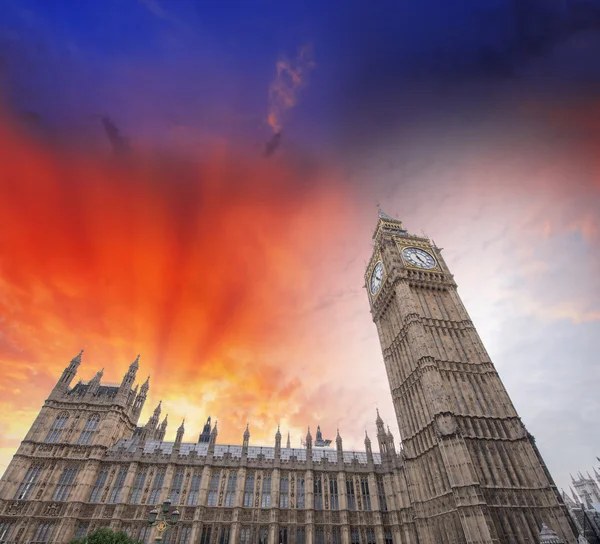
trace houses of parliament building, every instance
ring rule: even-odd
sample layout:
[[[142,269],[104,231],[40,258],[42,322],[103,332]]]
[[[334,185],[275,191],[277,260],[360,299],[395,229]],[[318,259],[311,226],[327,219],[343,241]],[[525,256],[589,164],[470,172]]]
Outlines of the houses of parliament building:
[[[66,366],[0,481],[0,543],[66,543],[104,526],[123,531],[143,543],[155,541],[157,528],[148,525],[149,510],[169,499],[180,511],[179,522],[163,536],[171,544],[441,544],[576,543],[576,530],[533,439],[522,423],[457,293],[457,286],[438,248],[427,238],[409,234],[398,221],[380,210],[365,278],[371,313],[377,329],[401,438],[399,446],[377,413],[376,425],[377,454],[366,436],[364,452],[345,451],[339,431],[333,447],[317,429],[314,441],[310,429],[302,448],[284,446],[278,429],[272,446],[251,445],[250,429],[245,429],[241,446],[219,444],[217,428],[209,419],[197,440],[186,442],[182,423],[173,442],[164,442],[167,419],[162,420],[160,403],[144,426],[137,424],[149,390],[148,380],[137,388],[138,358],[130,365],[120,384],[103,384],[101,371],[89,381],[75,381],[82,358],[81,352]]]

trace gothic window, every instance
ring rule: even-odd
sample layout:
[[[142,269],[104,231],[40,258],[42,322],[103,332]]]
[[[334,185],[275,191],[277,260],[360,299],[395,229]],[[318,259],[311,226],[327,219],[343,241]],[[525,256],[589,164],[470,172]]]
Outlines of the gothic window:
[[[352,511],[356,510],[356,501],[355,494],[354,483],[352,478],[346,478],[346,488],[348,505],[348,509]],[[355,543],[350,543],[353,544]]]
[[[321,475],[315,475],[314,480],[314,508],[317,510],[323,510],[323,496],[322,483],[322,479]],[[323,544],[322,542],[317,544]]]
[[[54,526],[54,522],[39,522],[36,532],[33,539],[33,542],[38,543],[47,543],[51,536]]]
[[[190,490],[188,495],[187,504],[189,506],[196,506],[198,502],[198,496],[200,488],[201,478],[201,473],[193,473]]]
[[[154,506],[158,501],[163,485],[165,474],[165,470],[159,470],[156,474],[153,483],[152,488],[148,502]]]
[[[268,527],[262,525],[259,529],[259,535],[258,544],[268,544],[268,537],[269,531]]]
[[[79,438],[77,443],[80,445],[87,445],[91,444],[95,433],[97,431],[100,421],[100,416],[97,414],[92,414],[87,420]]]
[[[108,504],[115,504],[119,502],[121,493],[124,485],[128,470],[127,468],[121,468],[118,473],[113,487],[109,497]]]
[[[279,535],[278,544],[288,544],[288,528],[284,526],[282,528],[280,525],[279,530]]]
[[[0,525],[0,542],[5,542],[9,541],[9,538],[11,533],[14,526],[14,522],[1,522]]]
[[[237,481],[237,472],[231,472],[228,479],[226,492],[225,499],[225,506],[230,507],[234,506],[235,494],[236,487]]]
[[[280,505],[279,503],[280,508],[289,508],[289,478],[287,473],[281,475],[280,484]]]
[[[79,523],[76,530],[74,535],[74,539],[80,539],[85,537],[87,533],[88,529],[88,523]]]
[[[31,466],[28,470],[16,493],[14,498],[17,500],[27,500],[29,497],[38,479],[42,472],[43,468],[40,466]]]
[[[303,477],[298,477],[297,482],[297,508],[301,509],[305,509],[305,482]]]
[[[131,495],[130,502],[132,504],[139,504],[143,492],[145,480],[147,475],[146,469],[141,469],[137,474],[134,483]]]
[[[200,540],[200,544],[210,544],[211,540],[211,530],[212,528],[209,524],[209,526],[204,525],[206,526],[203,526]]]
[[[385,531],[384,536],[384,538],[385,544],[394,544],[393,541],[392,532],[390,531]]]
[[[182,486],[183,482],[184,474],[183,470],[178,470],[173,477],[173,481],[171,489],[170,498],[172,505],[178,505]]]
[[[244,494],[244,498],[243,507],[252,507],[253,501],[253,497],[255,481],[255,476],[254,472],[249,472],[246,474]]]
[[[350,529],[350,544],[360,544],[360,534],[358,528],[354,527]]]
[[[364,510],[371,510],[371,501],[369,491],[368,477],[361,477],[361,493],[363,505]],[[366,543],[369,544],[371,543]]]
[[[188,525],[184,526],[181,526],[180,529],[179,539],[176,544],[190,544],[191,534],[192,527]]]
[[[303,527],[297,527],[296,540],[296,544],[305,544],[305,528]]]
[[[226,525],[222,527],[221,527],[219,539],[218,544],[229,544],[230,529],[230,525]]]
[[[151,529],[151,527],[146,524],[145,524],[141,526],[139,534],[138,539],[142,544],[147,544]]]
[[[67,500],[69,494],[74,482],[78,469],[74,467],[68,467],[63,470],[61,475],[52,498],[53,501],[63,501]]]
[[[322,527],[315,527],[315,543],[313,544],[325,544],[325,539],[324,528]]]
[[[211,476],[209,487],[207,505],[210,506],[216,506],[217,502],[218,490],[219,486],[220,472],[216,470]]]
[[[387,511],[387,504],[384,484],[383,477],[378,475],[377,480],[378,495],[380,510],[383,511]]]
[[[341,544],[342,540],[341,539],[341,528],[338,526],[333,526],[332,529],[333,544]]]
[[[376,541],[374,528],[370,527],[369,526],[366,530],[366,544],[376,544]]]
[[[100,497],[108,476],[108,471],[103,469],[98,475],[95,483],[89,498],[89,503],[95,503],[99,502]]]
[[[336,477],[332,477],[329,481],[330,500],[331,510],[338,510],[339,508],[338,484]]]
[[[263,479],[262,492],[262,499],[261,508],[270,508],[271,504],[271,474],[266,474]]]
[[[45,439],[45,443],[57,443],[60,439],[62,433],[66,425],[69,418],[69,414],[61,414],[56,417]]]
[[[251,532],[251,531],[250,527],[243,527],[241,528],[240,537],[240,544],[250,544]]]

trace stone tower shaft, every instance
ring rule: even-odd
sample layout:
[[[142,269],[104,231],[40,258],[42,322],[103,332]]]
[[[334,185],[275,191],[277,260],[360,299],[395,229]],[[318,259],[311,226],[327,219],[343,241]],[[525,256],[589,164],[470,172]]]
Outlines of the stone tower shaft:
[[[457,292],[457,286],[438,248],[428,238],[409,235],[401,223],[380,211],[374,242],[374,251],[365,276],[373,318],[376,324],[406,459],[408,486],[420,544],[447,541],[441,536],[447,533],[450,542],[502,543],[536,541],[543,522],[555,530],[569,543],[576,542],[566,509],[530,435],[521,421]]]

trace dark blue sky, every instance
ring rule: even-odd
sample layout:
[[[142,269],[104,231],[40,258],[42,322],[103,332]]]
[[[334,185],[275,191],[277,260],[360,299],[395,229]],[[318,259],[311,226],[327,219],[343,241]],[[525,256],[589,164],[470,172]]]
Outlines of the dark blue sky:
[[[4,88],[12,108],[19,112],[32,112],[47,125],[74,133],[92,125],[97,115],[108,115],[130,138],[138,135],[155,140],[172,126],[183,125],[222,136],[261,141],[270,133],[264,121],[268,105],[268,86],[275,73],[275,63],[281,55],[293,58],[300,46],[312,43],[316,65],[299,97],[299,105],[286,116],[286,139],[312,148],[361,144],[405,116],[425,114],[453,88],[475,80],[494,87],[502,81],[520,79],[523,65],[547,53],[572,34],[594,26],[600,19],[599,3],[568,1],[506,0],[399,2],[284,2],[117,0],[99,1],[5,1],[0,6],[0,53]],[[462,107],[469,110],[488,94],[486,86],[462,91]],[[582,85],[561,68],[550,72],[550,87],[567,79],[570,85]],[[587,66],[579,75],[587,86],[596,74]],[[419,100],[423,87],[434,94]]]

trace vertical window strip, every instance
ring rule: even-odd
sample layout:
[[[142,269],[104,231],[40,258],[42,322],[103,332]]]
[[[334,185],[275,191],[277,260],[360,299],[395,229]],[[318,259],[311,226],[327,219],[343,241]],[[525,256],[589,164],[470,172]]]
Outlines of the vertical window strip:
[[[280,526],[279,531],[279,540],[278,544],[288,544],[288,528],[285,526]]]
[[[314,508],[317,510],[323,510],[323,497],[322,482],[322,478],[320,474],[314,476]]]
[[[95,483],[89,498],[89,503],[95,503],[99,502],[100,497],[108,476],[108,470],[102,470],[98,475]]]
[[[251,529],[248,527],[243,527],[241,528],[240,537],[240,544],[250,544]]]
[[[193,529],[189,526],[183,526],[181,527],[180,528],[180,532],[179,539],[177,543],[178,544],[190,544],[191,533],[191,529]]]
[[[50,538],[54,528],[54,522],[39,522],[33,541],[37,543],[46,543]]]
[[[366,544],[376,544],[375,531],[373,527],[367,527],[366,532],[367,540],[366,538],[367,542]]]
[[[19,486],[15,495],[15,500],[26,500],[30,497],[31,493],[41,474],[43,470],[41,466],[32,466],[27,471],[23,480]]]
[[[74,535],[74,539],[79,539],[83,538],[87,535],[88,525],[87,523],[79,523],[77,527],[76,531]]]
[[[363,505],[363,509],[370,511],[371,509],[371,502],[369,490],[368,477],[361,477],[361,493]]]
[[[305,528],[303,527],[297,527],[296,538],[296,544],[305,544]]]
[[[237,484],[237,472],[235,471],[229,474],[227,485],[225,500],[225,506],[231,507],[234,506],[235,496],[235,492]]]
[[[300,476],[297,479],[297,508],[301,509],[305,509],[305,482],[304,477]]]
[[[157,503],[162,489],[165,475],[165,470],[161,470],[156,473],[154,480],[151,492],[149,499],[149,503],[153,505]]]
[[[337,478],[334,476],[330,478],[329,482],[330,500],[331,510],[339,510],[339,504],[338,485]]]
[[[67,500],[69,494],[74,482],[78,469],[74,467],[68,467],[63,470],[58,483],[54,492],[52,500],[57,501],[63,501]]]
[[[384,544],[394,544],[392,534],[392,532],[388,530],[386,530],[384,534]]]
[[[202,529],[200,544],[210,544],[211,540],[211,533],[212,527],[209,525],[204,525]]]
[[[99,425],[100,420],[100,416],[97,414],[93,414],[87,420],[83,430],[81,433],[77,443],[80,445],[87,445],[91,444],[94,435]]]
[[[190,489],[187,500],[187,506],[196,506],[198,503],[198,497],[200,488],[201,478],[201,473],[193,473]]]
[[[249,472],[246,474],[244,494],[244,499],[243,506],[248,508],[252,507],[253,503],[253,499],[255,480],[255,476],[254,472]]]
[[[261,508],[270,508],[271,504],[271,474],[266,474],[263,480],[262,493],[262,497]]]
[[[145,524],[143,525],[142,525],[139,533],[138,540],[143,544],[147,544],[151,528],[151,527],[146,524]]]
[[[230,526],[226,525],[221,527],[219,540],[219,544],[229,544]]]
[[[332,529],[332,536],[333,544],[341,544],[342,540],[341,539],[341,528],[338,526],[333,526]]]
[[[55,443],[59,442],[60,438],[70,416],[66,414],[59,414],[54,421],[45,439],[45,443]]]
[[[358,528],[354,527],[351,527],[350,534],[350,543],[353,544],[360,544],[360,534]]]
[[[356,511],[356,502],[354,486],[353,479],[348,477],[346,480],[346,488],[348,504],[348,509],[352,511]]]
[[[207,503],[208,506],[216,506],[217,502],[218,491],[220,476],[220,471],[216,471],[211,474],[211,479],[209,485],[209,489]]]
[[[316,526],[315,529],[315,544],[325,544],[325,532],[323,527]]]
[[[9,522],[8,521],[0,523],[0,542],[5,542],[9,541],[9,538],[11,534],[12,530],[14,526],[14,522]]]
[[[281,475],[280,482],[280,501],[279,508],[289,508],[289,478],[287,473]]]
[[[131,504],[139,504],[143,492],[145,480],[147,475],[146,469],[141,469],[137,474],[135,479],[130,501]]]
[[[114,484],[109,497],[108,504],[114,504],[118,503],[124,484],[127,475],[128,469],[126,468],[121,468],[118,473]]]
[[[261,526],[259,529],[259,539],[258,544],[268,544],[269,529],[265,526]]]
[[[171,505],[178,505],[182,487],[184,475],[184,470],[179,470],[174,474],[170,495]]]
[[[377,478],[377,482],[378,494],[380,510],[383,511],[387,511],[387,503],[385,491],[385,487],[383,477],[378,475]]]

